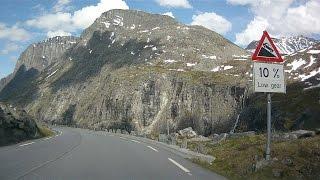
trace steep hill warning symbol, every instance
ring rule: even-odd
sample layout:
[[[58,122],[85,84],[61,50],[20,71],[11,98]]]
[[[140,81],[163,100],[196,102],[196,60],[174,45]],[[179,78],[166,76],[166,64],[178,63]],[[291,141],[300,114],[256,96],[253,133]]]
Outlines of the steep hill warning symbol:
[[[283,60],[277,49],[272,40],[267,32],[268,31],[264,31],[261,40],[260,40],[255,52],[252,57],[252,60],[257,61],[278,62],[283,62]]]

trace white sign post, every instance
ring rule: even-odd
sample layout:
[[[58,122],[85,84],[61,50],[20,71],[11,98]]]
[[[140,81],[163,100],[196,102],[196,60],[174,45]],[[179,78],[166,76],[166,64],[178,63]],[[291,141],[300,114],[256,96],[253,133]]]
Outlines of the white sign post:
[[[270,148],[271,142],[271,93],[286,93],[285,79],[284,76],[283,64],[273,64],[278,63],[284,62],[281,56],[268,33],[265,30],[262,37],[252,57],[252,61],[269,62],[267,63],[262,63],[254,62],[253,70],[254,76],[253,75],[254,81],[254,92],[267,92],[267,135],[266,156],[266,160],[270,160],[271,152]]]
[[[285,93],[286,91],[285,81],[284,76],[283,64],[276,64],[262,63],[254,62],[253,68],[254,80],[254,91],[256,92],[260,92],[281,93]]]

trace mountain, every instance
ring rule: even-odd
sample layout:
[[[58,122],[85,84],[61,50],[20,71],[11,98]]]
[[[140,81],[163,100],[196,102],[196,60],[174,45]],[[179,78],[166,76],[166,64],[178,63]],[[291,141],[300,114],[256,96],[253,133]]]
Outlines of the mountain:
[[[47,39],[42,42],[31,44],[20,56],[15,67],[14,72],[5,78],[0,79],[0,90],[2,90],[8,82],[12,81],[11,80],[15,75],[21,66],[24,66],[27,70],[32,68],[37,71],[41,72],[44,69],[49,65],[57,61],[61,60],[60,56],[64,53],[78,41],[78,39],[79,38],[70,36],[71,37],[59,37],[51,38]]]
[[[289,55],[297,52],[302,50],[302,51],[308,48],[318,42],[320,41],[315,40],[315,39],[302,36],[295,36],[293,37],[283,37],[279,39],[275,38],[272,38],[273,42],[274,40],[275,45],[281,54],[285,55]],[[260,41],[252,41],[245,49],[252,53],[254,52],[259,42]]]
[[[39,71],[41,71],[51,64],[60,60],[61,58],[60,56],[64,53],[71,47],[75,44],[76,44],[79,38],[71,36],[66,36],[68,37],[56,37],[47,39],[42,42],[38,43],[31,44],[20,56],[17,62],[15,70],[16,72],[22,64],[26,67],[26,70],[33,68]]]
[[[47,55],[39,53],[37,57],[45,56],[46,58],[34,59],[30,53],[30,47],[22,54],[17,65],[19,67],[15,76],[0,93],[0,99],[25,108],[32,116],[45,122],[80,126],[90,128],[118,126],[132,127],[135,131],[152,132],[164,132],[166,127],[166,121],[169,120],[171,130],[192,126],[201,134],[209,134],[215,131],[228,131],[235,118],[248,90],[247,81],[250,66],[246,61],[249,56],[247,52],[216,33],[200,26],[188,26],[175,21],[172,17],[132,10],[111,10],[103,14],[89,27],[82,33],[78,41],[65,52],[55,57],[59,57],[41,71],[42,60],[47,60]],[[43,42],[35,46],[33,51],[42,52],[38,48],[47,42]],[[191,125],[189,119],[194,119]],[[237,64],[240,68],[234,68]]]
[[[190,26],[179,23],[170,17],[157,14],[151,14],[134,10],[112,10],[102,14],[91,26],[84,30],[80,37],[70,41],[69,46],[49,57],[52,50],[46,51],[42,49],[58,47],[59,42],[51,38],[52,43],[47,41],[38,43],[35,47],[31,45],[19,58],[14,75],[10,79],[0,93],[0,100],[24,108],[29,114],[35,118],[48,123],[67,125],[87,128],[102,129],[110,128],[132,130],[142,133],[165,133],[168,123],[171,132],[188,127],[195,129],[199,134],[208,135],[215,133],[230,131],[240,113],[241,125],[238,129],[247,130],[263,130],[264,126],[259,126],[260,121],[254,119],[264,119],[261,107],[252,110],[251,103],[256,97],[252,89],[252,64],[249,53],[213,31],[200,26]],[[279,127],[284,127],[286,116],[279,113],[274,113],[281,115]],[[293,79],[292,84],[302,82],[297,79]],[[32,52],[37,52],[35,57],[29,48],[34,48]],[[287,69],[291,68],[288,64]]]
[[[305,83],[307,85],[312,86],[319,85],[320,75],[320,43],[317,43],[305,49],[293,54],[285,56],[285,61],[286,59],[285,66],[285,71],[287,74],[288,80],[292,82],[297,81],[301,81]]]

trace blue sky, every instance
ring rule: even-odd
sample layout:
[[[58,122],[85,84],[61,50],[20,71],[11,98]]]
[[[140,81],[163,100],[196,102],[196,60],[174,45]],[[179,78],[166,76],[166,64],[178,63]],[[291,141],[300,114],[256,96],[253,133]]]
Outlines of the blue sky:
[[[276,37],[300,35],[300,34],[319,39],[320,29],[320,0],[2,0],[0,8],[0,79],[13,71],[16,61],[20,54],[30,44],[57,35],[72,35],[79,36],[83,29],[87,27],[103,12],[115,8],[128,9],[137,9],[152,13],[172,13],[176,20],[185,24],[194,24],[204,26],[221,34],[228,39],[240,46],[244,47],[253,40],[259,39],[263,30],[267,29],[271,35]]]

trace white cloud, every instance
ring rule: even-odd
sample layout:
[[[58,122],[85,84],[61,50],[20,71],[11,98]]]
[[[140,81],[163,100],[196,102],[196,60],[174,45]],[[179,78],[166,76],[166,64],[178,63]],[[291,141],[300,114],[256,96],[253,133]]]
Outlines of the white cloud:
[[[78,10],[73,13],[61,12],[45,14],[45,15],[26,21],[26,24],[29,26],[45,30],[53,32],[60,31],[66,33],[74,32],[86,28],[92,24],[102,13],[112,9],[127,9],[129,8],[126,3],[122,0],[102,0],[96,5],[88,6],[81,8],[83,9]]]
[[[175,18],[172,12],[167,12],[162,14],[164,15],[171,16],[169,17]]]
[[[256,40],[260,40],[258,39],[262,36],[262,32],[267,28],[269,24],[267,20],[261,17],[255,17],[254,20],[249,23],[244,31],[236,34],[236,44],[245,46],[249,44],[251,41]]]
[[[11,26],[13,27],[8,27],[8,26],[2,23],[0,23],[0,39],[7,39],[11,41],[25,41],[29,39],[30,38],[30,34],[25,29],[21,28],[20,29],[17,25]]]
[[[11,52],[17,51],[20,47],[16,44],[14,43],[9,43],[5,45],[4,50],[3,48],[0,52],[1,55],[5,55],[10,53]]]
[[[98,18],[102,13],[112,9],[129,9],[129,8],[125,1],[121,0],[102,0],[95,6],[89,6],[82,8],[82,9],[75,12],[72,19],[74,24],[78,27],[83,28],[85,28],[92,24],[96,18]]]
[[[290,8],[289,7],[287,11],[281,19],[281,21],[277,21],[273,23],[273,28],[274,28],[273,32],[276,33],[278,32],[281,35],[285,34],[296,35],[302,34],[303,35],[307,35],[320,33],[320,1],[318,0],[310,0],[312,1],[308,1],[305,5],[301,5],[297,7]]]
[[[50,30],[56,30],[63,29],[67,31],[73,31],[78,28],[74,26],[72,20],[72,16],[70,13],[66,13],[58,12],[59,13],[51,14],[47,14],[39,17],[35,19],[33,19],[26,21],[26,24],[29,26],[41,29]]]
[[[287,8],[291,5],[294,0],[227,0],[228,3],[235,5],[248,5],[255,15],[263,17],[268,19],[270,18],[274,18],[278,19],[280,17],[285,13]]]
[[[232,24],[227,20],[223,17],[213,12],[209,13],[207,12],[198,15],[194,15],[192,18],[193,20],[191,24],[192,25],[200,25],[212,30],[221,34],[225,34],[232,29]]]
[[[63,36],[71,36],[71,33],[63,31],[64,30],[58,30],[56,31],[50,31],[47,33],[47,37],[52,38],[50,37]]]
[[[157,3],[161,6],[167,7],[178,8],[192,8],[192,7],[188,0],[156,0]]]
[[[260,38],[263,30],[266,30],[276,37],[284,36],[303,35],[309,35],[316,34],[320,33],[320,21],[318,17],[320,17],[320,0],[299,1],[300,5],[296,7],[293,7],[294,2],[298,2],[293,0],[227,0],[229,4],[236,5],[244,5],[249,6],[251,10],[255,16],[253,20],[247,25],[246,29],[241,32],[236,34],[236,43],[240,45],[245,45],[249,44],[252,40],[256,40]]]
[[[64,10],[66,10],[71,6],[67,6],[71,3],[71,0],[58,0],[56,4],[54,5],[53,10],[56,12],[60,12]]]

